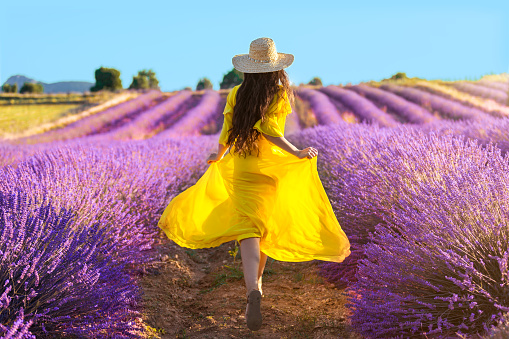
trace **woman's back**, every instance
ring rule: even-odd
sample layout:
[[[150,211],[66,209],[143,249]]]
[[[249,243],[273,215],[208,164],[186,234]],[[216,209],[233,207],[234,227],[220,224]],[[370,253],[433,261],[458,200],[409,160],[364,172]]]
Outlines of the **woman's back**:
[[[262,134],[266,134],[275,137],[280,137],[284,136],[286,120],[286,116],[292,112],[291,105],[286,92],[283,87],[284,86],[279,85],[279,91],[273,97],[265,113],[265,119],[261,118],[255,121],[251,128],[257,130]],[[232,127],[233,116],[237,100],[238,91],[241,85],[236,85],[230,92],[228,96],[224,111],[223,110],[224,120],[223,127],[218,142],[226,146],[229,136],[229,132]]]

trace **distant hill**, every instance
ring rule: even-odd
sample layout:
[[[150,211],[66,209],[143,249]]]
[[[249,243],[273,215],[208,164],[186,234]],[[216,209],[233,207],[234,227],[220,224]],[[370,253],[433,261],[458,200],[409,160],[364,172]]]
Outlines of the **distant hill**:
[[[52,83],[46,83],[35,80],[22,75],[14,75],[9,78],[5,83],[12,85],[12,84],[17,83],[19,91],[25,82],[39,83],[43,85],[44,93],[57,93],[78,92],[82,93],[89,90],[95,83],[88,82],[72,81],[68,81]]]

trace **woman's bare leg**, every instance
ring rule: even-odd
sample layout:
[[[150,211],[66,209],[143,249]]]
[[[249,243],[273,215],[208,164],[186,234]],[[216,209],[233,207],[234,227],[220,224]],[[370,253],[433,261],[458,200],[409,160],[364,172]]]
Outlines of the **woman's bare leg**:
[[[240,241],[240,246],[242,262],[243,269],[246,286],[248,295],[251,290],[259,290],[258,278],[261,261],[260,260],[260,248],[259,244],[260,238],[253,237],[255,238],[247,238]]]
[[[254,331],[259,330],[262,324],[261,303],[261,293],[258,282],[259,282],[258,275],[260,268],[260,259],[261,255],[260,248],[260,240],[259,236],[254,238],[248,238],[241,240],[240,245],[243,268],[247,291],[247,302],[245,315],[247,327]]]

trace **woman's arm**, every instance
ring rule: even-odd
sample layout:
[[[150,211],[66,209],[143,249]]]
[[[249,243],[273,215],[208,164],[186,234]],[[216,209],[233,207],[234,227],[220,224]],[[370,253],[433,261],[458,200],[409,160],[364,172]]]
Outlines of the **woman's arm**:
[[[226,146],[220,143],[218,143],[218,149],[217,153],[211,153],[208,158],[207,161],[209,164],[216,161],[219,161],[223,156],[229,148],[229,147]]]
[[[297,156],[298,152],[300,152],[300,151],[297,147],[292,144],[284,137],[275,137],[262,133],[263,136],[268,140],[291,154]]]
[[[226,152],[229,148],[229,147],[224,145],[220,143],[218,143],[218,153],[217,151],[218,156],[218,160],[221,159]]]
[[[265,138],[277,146],[281,148],[291,154],[297,157],[303,159],[301,158],[307,157],[311,159],[312,157],[317,156],[318,152],[314,147],[308,147],[302,150],[300,150],[291,143],[284,137],[275,137],[262,133]]]

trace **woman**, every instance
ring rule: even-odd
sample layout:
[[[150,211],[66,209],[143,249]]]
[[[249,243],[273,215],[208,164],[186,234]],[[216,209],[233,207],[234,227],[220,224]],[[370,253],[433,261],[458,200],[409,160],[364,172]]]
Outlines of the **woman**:
[[[249,329],[258,330],[262,323],[261,307],[262,287],[262,276],[268,255],[276,260],[294,262],[320,260],[342,262],[350,253],[350,245],[334,214],[317,172],[317,149],[310,147],[300,150],[284,138],[286,115],[292,113],[290,102],[293,96],[285,69],[293,63],[293,55],[277,52],[273,41],[268,38],[258,38],[251,43],[249,54],[237,55],[231,60],[236,70],[244,73],[244,82],[230,91],[224,111],[224,119],[217,152],[210,155],[206,161],[211,165],[197,183],[174,198],[163,213],[158,225],[174,241],[181,246],[192,248],[216,247],[228,241],[237,240],[240,244],[243,269],[247,292],[246,321]]]

